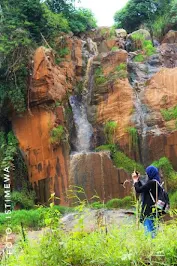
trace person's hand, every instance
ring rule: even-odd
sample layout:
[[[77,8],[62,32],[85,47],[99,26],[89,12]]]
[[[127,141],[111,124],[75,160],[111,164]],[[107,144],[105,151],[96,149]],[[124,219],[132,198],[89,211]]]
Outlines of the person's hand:
[[[138,174],[134,171],[132,174],[132,178],[134,183],[138,182],[140,174],[138,172]]]

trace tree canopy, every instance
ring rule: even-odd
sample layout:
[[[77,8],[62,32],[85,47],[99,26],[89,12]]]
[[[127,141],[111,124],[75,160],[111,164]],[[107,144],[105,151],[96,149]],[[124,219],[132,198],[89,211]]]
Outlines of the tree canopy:
[[[129,32],[131,32],[138,29],[142,24],[147,24],[149,25],[153,23],[158,16],[162,16],[169,8],[169,6],[172,1],[170,0],[129,0],[129,1],[125,7],[115,13],[114,18],[116,25],[116,27],[125,29]]]

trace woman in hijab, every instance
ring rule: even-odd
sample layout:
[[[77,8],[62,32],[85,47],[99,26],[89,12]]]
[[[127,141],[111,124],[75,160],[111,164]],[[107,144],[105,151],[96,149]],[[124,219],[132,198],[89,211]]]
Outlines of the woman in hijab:
[[[155,222],[156,213],[153,212],[154,204],[153,198],[156,199],[157,182],[160,183],[160,179],[158,170],[156,167],[152,166],[148,166],[146,169],[146,173],[148,177],[148,180],[146,184],[142,185],[141,181],[139,179],[140,175],[135,172],[132,175],[133,180],[134,182],[134,186],[137,193],[142,193],[142,202],[141,219],[140,221],[144,224],[145,228],[146,234],[150,233],[152,238],[154,238],[156,233],[156,229]]]

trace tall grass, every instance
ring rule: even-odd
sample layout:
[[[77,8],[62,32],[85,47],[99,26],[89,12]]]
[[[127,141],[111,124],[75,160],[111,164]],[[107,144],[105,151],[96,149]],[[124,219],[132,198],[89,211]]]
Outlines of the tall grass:
[[[89,233],[85,231],[77,232],[72,232],[67,234],[61,230],[49,232],[41,239],[40,243],[33,242],[33,244],[20,245],[19,250],[16,250],[15,254],[9,257],[9,258],[6,262],[2,262],[2,266],[6,265],[11,266],[26,266],[30,265],[35,266],[51,266],[55,265],[60,266],[127,266],[135,265],[138,266],[149,265],[153,266],[157,265],[172,266],[176,266],[177,256],[177,235],[176,224],[175,222],[170,225],[163,225],[160,229],[155,239],[152,239],[144,234],[143,228],[138,229],[134,224],[122,225],[119,228],[113,227],[107,230],[103,227],[95,231]]]

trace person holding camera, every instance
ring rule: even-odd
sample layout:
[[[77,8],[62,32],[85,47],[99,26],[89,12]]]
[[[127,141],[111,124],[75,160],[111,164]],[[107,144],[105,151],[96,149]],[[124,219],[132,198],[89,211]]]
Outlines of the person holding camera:
[[[154,210],[154,203],[153,198],[157,200],[158,195],[158,191],[157,182],[160,183],[160,179],[158,170],[155,166],[150,166],[146,168],[146,173],[148,177],[148,181],[143,185],[141,181],[140,180],[140,175],[139,173],[134,171],[132,174],[132,178],[134,183],[135,190],[138,194],[141,193],[141,197],[142,205],[140,223],[141,221],[144,225],[146,234],[151,234],[151,237],[154,238],[156,234],[156,230],[155,219],[157,215],[157,214]]]

